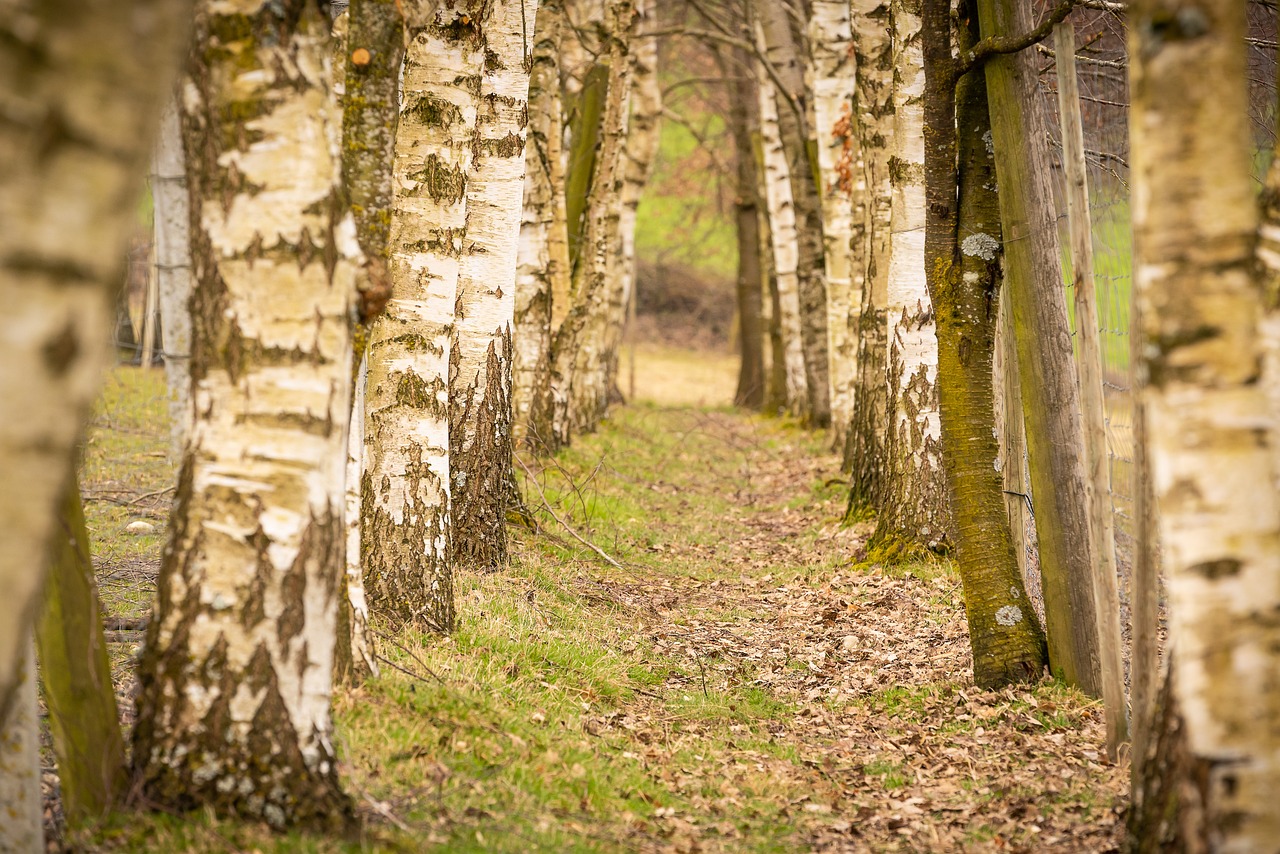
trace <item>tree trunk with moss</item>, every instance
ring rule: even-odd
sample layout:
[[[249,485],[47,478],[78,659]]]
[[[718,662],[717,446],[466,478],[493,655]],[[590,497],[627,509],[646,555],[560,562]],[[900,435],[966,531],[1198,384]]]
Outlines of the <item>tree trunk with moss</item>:
[[[119,260],[128,230],[134,226],[136,205],[162,100],[169,96],[186,10],[182,3],[144,0],[107,5],[79,0],[19,0],[6,6],[5,18],[19,30],[0,44],[0,116],[0,154],[6,166],[0,181],[0,293],[5,309],[0,319],[4,358],[0,370],[0,514],[6,530],[0,541],[0,591],[4,594],[5,616],[0,621],[0,720],[7,712],[35,617],[59,504],[72,463],[73,449],[96,394],[109,345],[113,294],[119,285]]]
[[[1005,285],[1011,292],[1044,599],[1050,663],[1054,672],[1092,696],[1101,696],[1100,663],[1079,394],[1063,287],[1056,206],[1050,184],[1045,107],[1039,88],[1039,61],[1034,51],[1025,50],[1015,54],[995,56],[985,66],[998,179],[1005,257]],[[978,0],[982,37],[1023,34],[1033,29],[1032,9],[1021,0]],[[993,240],[989,235],[972,235],[964,239],[975,242]]]
[[[925,83],[921,49],[920,18],[912,3],[895,0],[891,8],[895,67],[893,89],[894,116],[892,176],[892,220],[887,287],[889,337],[887,407],[889,422],[884,451],[884,468],[877,506],[878,524],[871,543],[874,557],[893,560],[924,550],[946,547],[948,520],[936,383],[938,354],[934,313],[926,283],[925,244],[924,116],[922,99]]]
[[[535,409],[547,412],[550,389],[550,346],[554,303],[568,301],[569,268],[564,187],[562,105],[559,74],[559,57],[564,13],[562,0],[550,0],[539,5],[531,63],[523,209],[519,238],[514,314],[513,393],[513,439],[515,446],[537,447],[540,429],[535,429],[532,420]]]
[[[192,375],[196,417],[183,464],[143,657],[132,753],[137,789],[144,803],[181,811],[199,808],[265,821],[273,827],[300,826],[337,830],[350,825],[352,806],[338,785],[330,706],[334,642],[343,567],[344,422],[349,412],[352,309],[357,246],[351,217],[343,215],[335,127],[340,120],[332,89],[329,23],[310,4],[256,2],[235,13],[224,4],[207,0],[198,5],[183,120],[191,194],[194,273]]]
[[[961,576],[976,683],[985,688],[1040,679],[1046,660],[1045,638],[1025,591],[1004,506],[996,436],[992,362],[995,343],[1001,271],[999,207],[995,186],[995,165],[985,142],[990,126],[983,69],[975,69],[956,82],[949,0],[925,0],[922,9],[922,40],[926,83],[923,98],[924,119],[931,131],[926,140],[924,167],[926,190],[926,271],[936,317],[938,365],[937,379],[944,461],[949,490],[958,569]],[[965,4],[960,12],[961,50],[976,40],[977,23]],[[961,246],[960,234],[987,234],[995,238],[991,244]]]
[[[68,482],[52,553],[50,576],[46,584],[36,636],[46,706],[58,771],[63,810],[69,826],[102,819],[125,791],[125,750],[101,616],[101,608],[90,553],[89,537],[78,483],[73,476]]]
[[[856,223],[853,238],[861,244],[854,256],[860,259],[860,268],[853,273],[864,278],[855,334],[857,339],[857,373],[851,417],[843,460],[851,476],[849,516],[864,517],[877,506],[883,477],[886,430],[888,329],[887,302],[892,191],[889,164],[894,122],[892,49],[889,27],[889,5],[887,0],[852,0],[853,43],[856,68],[855,125],[861,156],[865,203],[860,207],[864,218]]]
[[[805,369],[801,323],[801,308],[797,267],[799,242],[788,163],[778,128],[776,88],[758,66],[757,90],[758,94],[764,176],[764,197],[768,220],[773,262],[772,281],[777,293],[776,316],[782,347],[782,359],[785,396],[782,401],[788,411],[800,419],[812,410],[809,402],[810,390]]]
[[[404,62],[400,113],[395,136],[394,177],[395,196],[390,227],[389,268],[392,292],[385,312],[370,329],[365,435],[366,452],[361,521],[366,589],[372,611],[396,624],[412,623],[445,634],[454,628],[454,611],[450,540],[449,375],[460,269],[465,249],[468,175],[472,172],[489,5],[476,0],[422,18],[423,9],[411,4],[406,22],[408,46]]]
[[[454,569],[492,571],[507,564],[506,511],[512,452],[512,325],[514,321],[517,259],[524,181],[529,76],[537,0],[493,0],[483,34],[485,63],[481,83],[473,161],[467,176],[465,238],[458,276],[456,309],[449,375],[449,456],[451,508],[451,562]]]
[[[1179,819],[1189,850],[1270,851],[1280,846],[1280,725],[1280,621],[1280,505],[1275,488],[1277,436],[1262,377],[1263,343],[1259,333],[1265,277],[1254,261],[1260,214],[1253,185],[1245,54],[1246,0],[1220,0],[1192,5],[1161,0],[1139,0],[1131,10],[1131,120],[1139,145],[1133,148],[1135,283],[1145,335],[1147,430],[1168,592],[1172,687],[1186,737],[1186,772],[1180,776]]]
[[[737,76],[730,82],[731,104],[729,127],[734,143],[736,178],[734,204],[738,263],[736,287],[736,300],[739,328],[739,368],[734,400],[735,405],[755,410],[763,409],[765,401],[764,343],[763,306],[764,285],[760,227],[759,182],[753,134],[755,124],[752,105],[758,101],[753,79],[737,70],[750,67],[751,57],[743,47],[733,53],[733,63],[721,61],[720,68],[726,78]]]
[[[857,372],[857,342],[855,334],[861,301],[862,275],[855,276],[853,247],[855,206],[853,174],[858,161],[852,123],[856,70],[853,50],[849,0],[812,0],[809,22],[809,47],[813,77],[813,107],[823,226],[827,315],[826,320],[832,438],[835,447],[842,449],[852,416],[854,389]]]
[[[758,5],[767,59],[784,91],[775,91],[778,130],[787,164],[796,229],[796,267],[801,345],[808,394],[800,413],[803,421],[822,428],[830,423],[829,361],[822,204],[819,191],[820,175],[816,153],[811,149],[812,125],[804,57],[791,24],[791,15],[785,2],[771,0]]]
[[[632,65],[628,60],[634,16],[633,0],[610,0],[606,11],[605,40],[601,61],[607,56],[608,78],[600,129],[600,139],[582,219],[581,238],[574,261],[571,307],[557,331],[553,346],[553,447],[564,447],[575,434],[593,432],[607,409],[609,389],[605,381],[607,374],[599,369],[606,354],[609,318],[609,286],[611,265],[616,263],[621,211],[620,190],[624,165],[622,153],[626,140],[630,112]],[[569,225],[572,238],[574,218],[570,208]],[[580,142],[575,140],[574,151],[581,150]]]

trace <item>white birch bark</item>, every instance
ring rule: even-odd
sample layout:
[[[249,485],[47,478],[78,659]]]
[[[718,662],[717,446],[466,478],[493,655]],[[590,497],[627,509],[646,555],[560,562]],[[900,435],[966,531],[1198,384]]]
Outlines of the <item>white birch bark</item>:
[[[891,201],[892,228],[887,281],[889,431],[887,453],[889,480],[882,496],[880,526],[931,548],[940,544],[946,533],[935,520],[946,497],[941,487],[940,430],[936,386],[938,356],[932,307],[927,289],[924,252],[925,232],[924,137],[923,89],[925,80],[920,34],[921,21],[913,3],[897,0],[892,4],[894,67],[894,125],[892,151],[895,165]],[[963,251],[972,255],[971,247],[963,246]]]
[[[159,136],[153,160],[152,189],[154,213],[156,267],[164,362],[168,392],[172,455],[176,460],[180,458],[192,416],[190,405],[190,377],[191,324],[190,301],[192,287],[189,232],[189,201],[178,103],[169,102],[162,113]]]
[[[1135,242],[1135,280],[1146,341],[1147,427],[1167,586],[1174,689],[1182,714],[1191,774],[1182,782],[1180,815],[1189,849],[1237,852],[1275,850],[1280,841],[1280,679],[1280,500],[1275,487],[1275,426],[1260,377],[1262,276],[1252,261],[1260,216],[1252,181],[1251,144],[1245,78],[1245,0],[1221,0],[1189,6],[1164,0],[1139,0],[1130,12],[1133,151],[1132,160]]]
[[[516,448],[537,437],[530,435],[535,398],[547,395],[550,381],[550,348],[553,301],[567,301],[569,272],[565,227],[562,155],[562,127],[559,70],[559,58],[563,12],[561,0],[540,3],[538,10],[530,79],[529,120],[525,150],[526,167],[518,250],[514,315],[513,396],[513,442]]]
[[[459,269],[464,248],[468,175],[471,171],[484,52],[481,35],[489,20],[465,3],[442,11],[433,19],[418,19],[411,13],[407,26],[408,47],[404,61],[400,117],[396,131],[394,175],[395,192],[390,243],[392,297],[370,331],[365,433],[366,455],[362,532],[366,589],[373,611],[398,623],[415,622],[440,632],[452,631],[454,618],[451,570],[449,564],[450,511],[449,374]]]
[[[369,626],[369,612],[364,585],[360,524],[363,476],[365,467],[364,429],[365,425],[365,392],[368,382],[368,360],[366,355],[361,361],[354,381],[350,421],[348,425],[346,442],[347,452],[345,476],[345,579],[349,621],[348,626],[352,668],[356,672],[378,675],[379,669]]]
[[[808,390],[801,337],[800,305],[797,274],[798,248],[794,207],[792,203],[789,167],[778,130],[776,97],[773,84],[759,67],[760,121],[765,173],[764,194],[774,261],[774,272],[779,300],[779,323],[783,340],[786,386],[786,404],[788,411],[797,417],[803,417],[809,408],[807,402]]]
[[[206,805],[218,813],[251,816],[276,827],[300,824],[335,829],[349,824],[350,806],[338,787],[330,708],[334,644],[342,571],[345,435],[350,400],[351,316],[357,249],[351,217],[338,218],[340,165],[330,126],[341,121],[332,89],[329,25],[308,5],[290,22],[275,3],[257,0],[230,12],[226,3],[206,0],[196,10],[197,52],[182,96],[191,191],[194,244],[193,420],[142,663],[133,756],[139,788],[147,802],[181,810]],[[269,44],[245,35],[265,28],[279,37]]]
[[[834,445],[842,448],[852,415],[857,366],[856,326],[862,298],[860,277],[854,278],[853,261],[854,187],[837,173],[844,140],[834,132],[842,118],[848,119],[853,103],[856,74],[852,38],[849,0],[813,0],[809,22],[809,41],[814,90],[813,102],[820,178],[827,294],[827,326],[831,414]]]
[[[507,564],[506,509],[512,450],[512,334],[516,289],[515,281],[524,183],[529,74],[537,0],[494,0],[484,33],[486,62],[481,87],[474,160],[467,177],[466,230],[459,272],[453,348],[449,377],[452,554],[454,569],[495,570]]]
[[[14,34],[0,45],[0,164],[0,304],[0,515],[6,530],[0,541],[0,716],[9,703],[47,565],[48,547],[72,461],[73,448],[99,386],[100,372],[107,360],[113,307],[109,297],[119,285],[119,266],[151,143],[149,132],[176,70],[183,4],[148,0],[106,5],[76,0],[61,4],[16,0],[4,6],[4,18]]]
[[[44,851],[41,770],[39,753],[40,725],[37,697],[37,676],[34,647],[29,637],[17,673],[16,695],[6,714],[0,714],[0,852],[25,854]]]

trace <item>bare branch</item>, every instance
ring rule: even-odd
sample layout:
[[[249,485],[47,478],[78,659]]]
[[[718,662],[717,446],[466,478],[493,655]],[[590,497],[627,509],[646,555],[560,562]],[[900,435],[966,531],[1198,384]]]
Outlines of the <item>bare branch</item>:
[[[981,40],[958,58],[955,67],[956,79],[994,56],[1019,52],[1038,43],[1047,37],[1056,25],[1066,19],[1079,0],[1062,0],[1037,27],[1026,34],[993,36]]]

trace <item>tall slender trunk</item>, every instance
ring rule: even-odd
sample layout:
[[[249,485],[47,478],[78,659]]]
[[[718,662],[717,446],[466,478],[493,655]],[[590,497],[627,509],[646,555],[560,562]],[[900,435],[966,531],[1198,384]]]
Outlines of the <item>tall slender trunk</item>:
[[[860,241],[860,269],[853,274],[863,276],[862,302],[858,308],[857,339],[857,372],[852,413],[844,457],[845,468],[851,472],[850,516],[863,516],[877,506],[883,477],[886,434],[888,328],[887,321],[887,293],[891,216],[891,189],[890,154],[894,128],[893,69],[888,0],[852,0],[853,43],[856,60],[856,131],[859,137],[865,198],[862,223],[856,223],[854,239]]]
[[[855,203],[853,182],[840,174],[842,158],[848,161],[844,168],[854,169],[859,155],[852,149],[857,140],[851,121],[856,73],[852,39],[849,0],[813,0],[809,22],[809,45],[813,75],[813,100],[821,197],[825,267],[827,348],[829,365],[829,395],[834,446],[842,449],[852,416],[854,389],[857,373],[857,342],[855,333],[862,300],[861,287],[864,276],[855,276],[853,247]]]
[[[1179,821],[1190,850],[1273,851],[1280,842],[1280,679],[1280,582],[1280,505],[1275,488],[1277,438],[1262,376],[1263,344],[1259,331],[1265,278],[1254,261],[1260,214],[1253,188],[1245,61],[1246,0],[1221,0],[1189,6],[1164,0],[1138,0],[1131,10],[1131,122],[1139,145],[1133,148],[1135,281],[1145,335],[1147,428],[1168,590],[1173,690],[1186,734],[1187,769],[1180,779]]]
[[[345,536],[345,607],[340,608],[339,626],[342,630],[337,638],[336,668],[335,681],[358,683],[368,676],[379,675],[377,657],[369,624],[370,616],[364,582],[360,523],[365,464],[365,397],[368,378],[368,359],[362,356],[354,377],[350,421],[347,426],[344,518]]]
[[[931,131],[925,145],[924,168],[927,195],[926,260],[929,287],[937,313],[938,386],[945,465],[953,515],[958,568],[962,581],[976,683],[983,688],[1039,679],[1047,659],[1044,635],[1025,592],[1001,495],[1003,484],[998,468],[992,365],[1000,288],[1000,227],[994,163],[985,141],[990,125],[985,85],[980,67],[956,82],[952,52],[950,0],[924,0],[921,33],[926,84],[923,101],[924,119]],[[961,51],[976,41],[976,25],[966,5],[961,12]],[[966,239],[962,252],[960,234],[988,236],[980,245]]]
[[[811,131],[804,59],[791,24],[792,15],[786,0],[770,0],[759,5],[767,59],[785,93],[776,92],[778,128],[786,160],[797,232],[796,266],[801,344],[807,390],[801,413],[804,420],[818,427],[829,425],[831,416],[829,390],[829,362],[822,206],[819,193],[819,172],[816,154],[810,150]]]
[[[514,315],[513,398],[513,439],[517,447],[525,443],[537,447],[540,429],[549,429],[549,423],[538,429],[533,422],[534,411],[549,412],[550,376],[550,342],[554,331],[552,321],[556,304],[569,301],[569,272],[562,151],[563,134],[559,63],[563,14],[563,0],[549,0],[539,5],[531,65],[523,211],[519,239]]]
[[[180,479],[139,677],[133,763],[140,793],[148,803],[181,811],[202,806],[283,826],[345,827],[353,813],[338,784],[330,708],[334,640],[343,568],[344,423],[349,412],[351,325],[357,247],[353,222],[342,214],[339,160],[332,129],[340,120],[331,85],[329,25],[309,3],[261,3],[247,12],[231,12],[225,3],[206,0],[198,6],[183,119],[191,202],[194,275],[192,371],[195,419]]]
[[[34,648],[30,638],[23,638],[22,653],[12,678],[13,695],[6,707],[0,710],[0,814],[5,818],[0,824],[0,851],[20,853],[44,851],[43,828],[43,810],[41,786],[40,737],[37,679]]]
[[[523,195],[529,76],[537,0],[494,0],[484,35],[485,66],[481,85],[474,158],[466,180],[466,227],[460,269],[449,377],[452,562],[454,569],[493,570],[507,565],[506,510],[512,451],[512,326],[514,319],[517,256]]]
[[[634,0],[610,0],[607,9],[607,31],[608,82],[601,128],[601,137],[585,211],[580,252],[574,268],[573,303],[553,341],[554,439],[557,446],[567,445],[573,433],[593,432],[607,408],[609,391],[599,367],[604,357],[610,317],[608,309],[610,268],[616,261],[621,210],[620,186],[624,166],[622,155],[629,122],[632,68],[628,58],[634,21]]]
[[[992,58],[985,67],[991,115],[1005,249],[1005,282],[1011,293],[1031,477],[1051,667],[1057,673],[1092,696],[1101,696],[1100,662],[1079,395],[1062,281],[1056,206],[1053,199],[1048,162],[1046,116],[1038,82],[1038,59],[1032,50]],[[1033,28],[1032,8],[1021,0],[978,0],[983,36],[1026,33]]]
[[[151,186],[154,214],[156,270],[163,355],[168,391],[172,457],[176,460],[180,458],[192,417],[190,400],[191,298],[192,284],[189,231],[189,202],[178,104],[173,99],[165,107],[160,124],[160,131],[153,159]]]
[[[390,227],[391,300],[370,329],[361,543],[370,609],[396,623],[416,623],[440,632],[453,631],[454,610],[450,547],[449,371],[460,265],[465,251],[467,183],[474,156],[489,4],[472,0],[422,18],[423,9],[412,5],[406,22],[408,43],[401,80],[400,114],[395,136],[394,180],[395,194]]]
[[[922,99],[925,84],[919,18],[912,3],[896,0],[891,7],[895,64],[892,180],[892,220],[887,287],[889,341],[887,407],[889,422],[885,450],[885,468],[877,506],[878,524],[874,540],[883,556],[890,558],[922,548],[937,549],[945,546],[948,526],[936,382],[938,354],[934,314],[926,283],[925,246],[924,116]]]
[[[82,0],[16,0],[6,6],[5,17],[22,32],[0,41],[0,116],[0,157],[6,165],[0,182],[0,294],[5,308],[0,318],[0,508],[6,534],[0,539],[0,590],[4,591],[4,616],[0,620],[0,720],[6,715],[33,622],[60,500],[71,468],[73,448],[97,391],[107,352],[122,250],[132,224],[154,125],[174,77],[186,6],[165,0],[104,4]]]
[[[797,417],[803,418],[811,409],[809,402],[810,390],[805,370],[802,336],[801,308],[797,269],[799,240],[789,177],[789,167],[778,130],[776,89],[762,72],[758,78],[761,135],[764,172],[764,196],[768,218],[773,262],[773,280],[777,293],[776,314],[783,350],[782,357],[786,408]]]
[[[734,400],[735,405],[758,410],[763,408],[765,400],[763,303],[764,285],[762,270],[758,173],[753,136],[755,124],[752,107],[758,100],[753,78],[746,73],[751,67],[751,57],[743,47],[733,53],[733,63],[720,62],[722,74],[736,77],[730,85],[731,103],[729,122],[734,142],[736,177],[734,206],[738,255],[736,298],[739,327],[740,364]]]

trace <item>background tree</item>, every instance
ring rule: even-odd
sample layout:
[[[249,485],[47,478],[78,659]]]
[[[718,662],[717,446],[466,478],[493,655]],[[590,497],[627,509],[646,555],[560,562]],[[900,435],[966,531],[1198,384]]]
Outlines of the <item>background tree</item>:
[[[139,791],[149,804],[182,810],[200,807],[262,820],[275,827],[301,825],[342,829],[352,817],[350,804],[339,788],[330,714],[334,641],[343,566],[344,421],[349,411],[351,332],[356,246],[353,224],[340,205],[339,160],[333,147],[339,117],[332,91],[329,23],[312,4],[261,2],[235,9],[211,0],[198,5],[183,120],[191,204],[194,275],[192,373],[197,413],[182,470],[140,672],[132,758]]]

